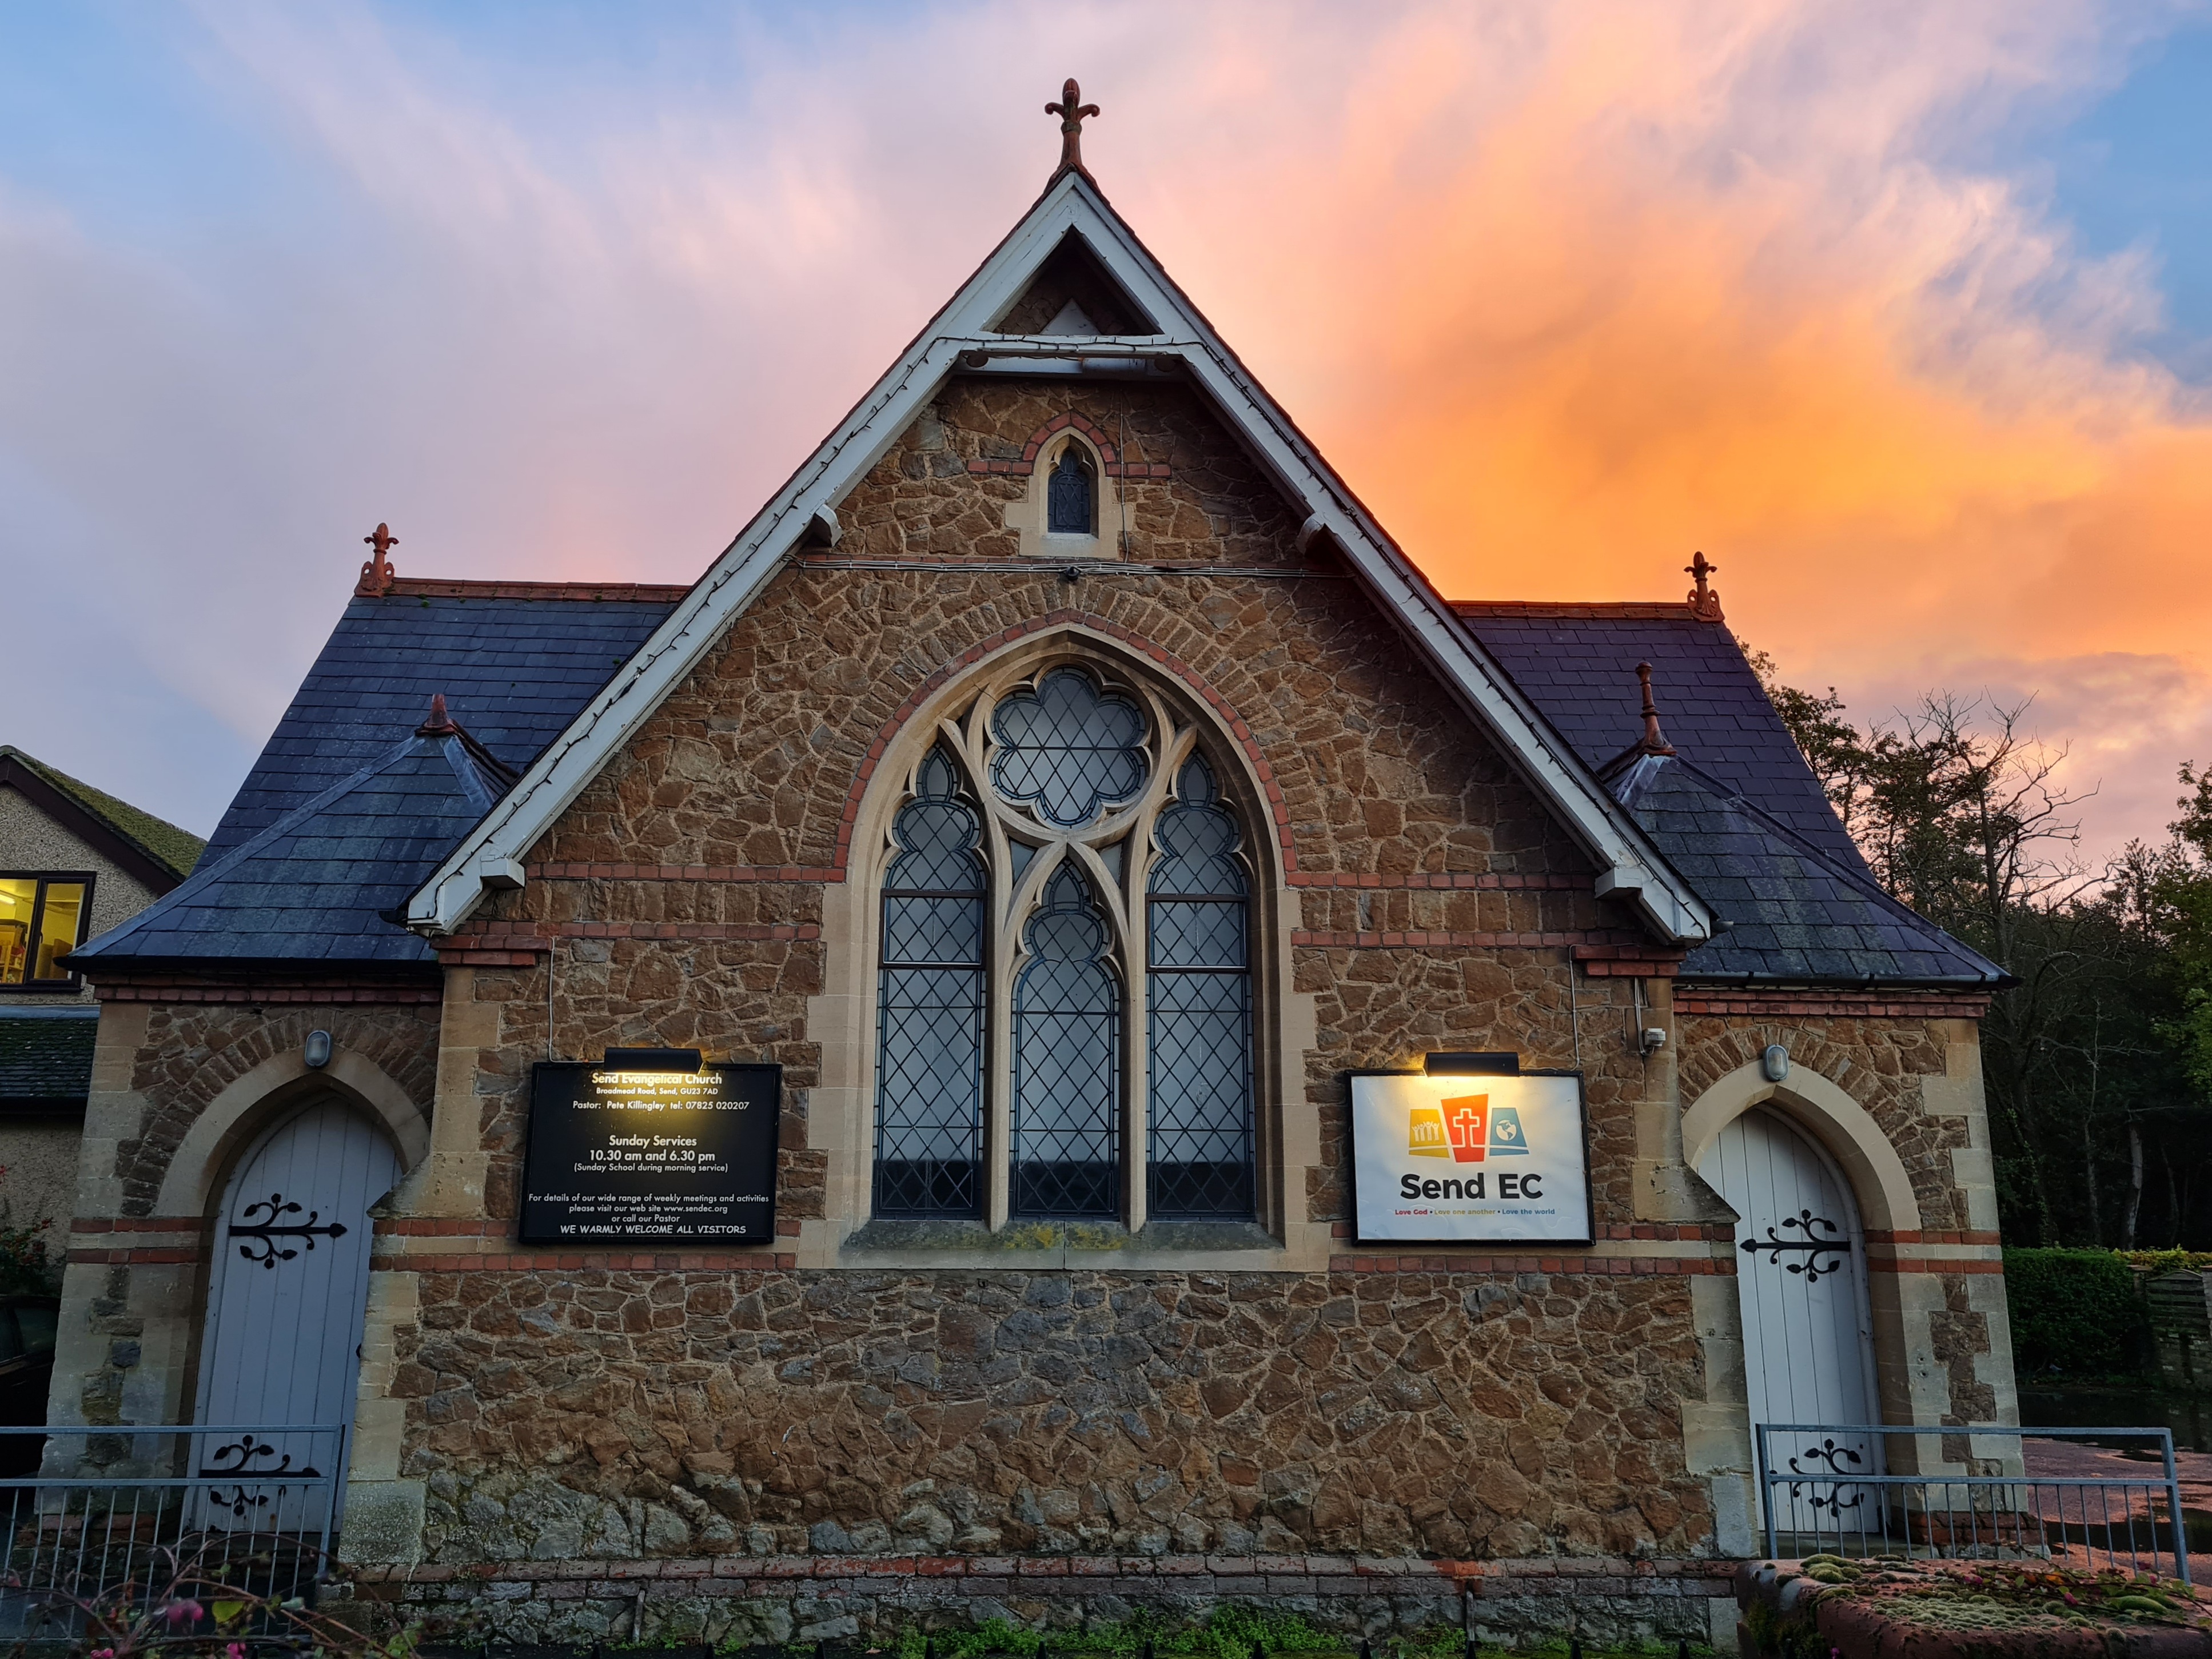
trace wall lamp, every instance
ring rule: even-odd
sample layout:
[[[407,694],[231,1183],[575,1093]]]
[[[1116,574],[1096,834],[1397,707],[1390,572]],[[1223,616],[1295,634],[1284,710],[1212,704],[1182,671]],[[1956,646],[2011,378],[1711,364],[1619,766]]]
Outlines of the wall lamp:
[[[1431,1052],[1425,1054],[1424,1071],[1429,1076],[1484,1075],[1516,1076],[1520,1074],[1520,1057],[1517,1052]]]

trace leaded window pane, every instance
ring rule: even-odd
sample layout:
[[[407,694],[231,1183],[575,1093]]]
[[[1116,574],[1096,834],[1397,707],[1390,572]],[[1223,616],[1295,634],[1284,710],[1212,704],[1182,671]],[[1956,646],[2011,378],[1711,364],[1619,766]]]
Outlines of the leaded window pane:
[[[1048,532],[1052,534],[1096,535],[1095,493],[1091,471],[1079,445],[1071,441],[1065,447],[1048,481]]]
[[[957,769],[940,750],[928,757],[917,776],[916,794],[896,816],[891,834],[900,851],[891,862],[884,890],[879,1003],[875,1212],[884,1215],[978,1216],[982,1204],[983,1066],[986,997],[982,950],[986,892],[978,814],[958,793]]]
[[[1030,958],[1019,977],[1015,991],[1012,1210],[1023,1215],[1111,1218],[1119,1213],[1120,988],[1106,959],[1109,931],[1088,882],[1071,858],[1054,872],[1024,936]]]
[[[1068,667],[1049,671],[1034,690],[1025,688],[1004,697],[992,714],[992,730],[996,749],[992,763],[992,784],[1002,797],[1017,804],[1031,805],[1042,820],[1066,829],[1091,823],[1103,809],[1129,801],[1141,793],[1149,777],[1145,714],[1128,696],[1103,690],[1081,669]]]
[[[1157,855],[1148,878],[1148,1157],[1150,1212],[1162,1218],[1248,1218],[1255,1213],[1255,1197],[1248,883],[1237,852],[1240,836],[1235,817],[1221,805],[1212,775],[1204,761],[1194,757],[1177,776],[1177,800],[1163,813],[1153,835]]]

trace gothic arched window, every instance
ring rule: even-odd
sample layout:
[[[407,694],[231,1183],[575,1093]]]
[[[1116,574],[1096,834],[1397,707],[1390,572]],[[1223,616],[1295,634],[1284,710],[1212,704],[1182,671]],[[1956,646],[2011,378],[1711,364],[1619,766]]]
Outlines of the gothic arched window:
[[[1048,481],[1047,532],[1054,535],[1096,536],[1097,532],[1096,495],[1094,473],[1080,445],[1072,441],[1065,445]]]
[[[1163,1217],[1251,1213],[1253,1140],[1248,883],[1237,855],[1240,836],[1235,817],[1220,805],[1215,780],[1204,760],[1194,756],[1182,769],[1176,803],[1160,815],[1153,836],[1156,854],[1148,880],[1150,1213]]]
[[[981,1154],[983,1136],[986,872],[977,849],[982,827],[977,811],[960,797],[958,769],[941,746],[924,760],[912,797],[894,819],[890,835],[898,849],[884,879],[878,1005],[877,1213],[889,1215],[977,1216],[982,1212]]]
[[[1013,1214],[1113,1218],[1121,1212],[1119,1182],[1121,994],[1107,958],[1112,940],[1087,878],[1073,862],[1063,860],[1046,884],[1042,902],[1025,928],[1026,966],[1021,970],[1014,996]]]
[[[1250,1218],[1256,1202],[1249,842],[1189,724],[1152,693],[1063,661],[993,681],[946,720],[890,824],[881,902],[875,1212],[885,1216]]]

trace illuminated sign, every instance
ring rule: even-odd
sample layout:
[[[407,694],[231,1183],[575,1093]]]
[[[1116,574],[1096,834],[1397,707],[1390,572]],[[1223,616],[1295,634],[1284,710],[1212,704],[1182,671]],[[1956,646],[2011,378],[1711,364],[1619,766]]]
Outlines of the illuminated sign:
[[[1581,1079],[1578,1073],[1530,1073],[1514,1075],[1437,1075],[1393,1072],[1350,1074],[1358,1235],[1367,1241],[1586,1243],[1593,1237]]]
[[[586,1064],[547,1062],[534,1066],[520,1237],[524,1243],[579,1247],[759,1245],[772,1241],[781,1066],[712,1063],[693,1071],[621,1070]]]

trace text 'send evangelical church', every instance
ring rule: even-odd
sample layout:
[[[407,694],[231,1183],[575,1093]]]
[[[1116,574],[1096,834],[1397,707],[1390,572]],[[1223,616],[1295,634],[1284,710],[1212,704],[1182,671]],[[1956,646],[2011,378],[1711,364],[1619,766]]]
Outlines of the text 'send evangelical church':
[[[1266,1600],[1373,1632],[1431,1620],[1705,1638],[1732,1631],[1731,1565],[1757,1550],[1753,1425],[2016,1421],[1976,1023],[2002,974],[1880,891],[1727,629],[1701,555],[1684,604],[1443,600],[1109,206],[1080,159],[1081,94],[1068,83],[1060,166],[1034,206],[755,520],[690,589],[401,576],[382,526],[355,595],[189,881],[69,958],[102,1000],[52,1407],[56,1424],[346,1425],[339,1547],[362,1596],[437,1618],[475,1608],[516,1638],[843,1639],[894,1624]],[[1975,1445],[1931,1437],[1920,1467],[1965,1471]]]

